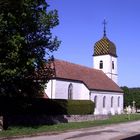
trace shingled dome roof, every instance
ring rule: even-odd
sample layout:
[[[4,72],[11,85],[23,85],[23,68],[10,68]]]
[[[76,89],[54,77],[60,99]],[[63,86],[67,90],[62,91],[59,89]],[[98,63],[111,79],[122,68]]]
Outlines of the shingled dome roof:
[[[107,54],[117,57],[116,51],[116,47],[114,43],[109,40],[106,36],[103,36],[103,38],[95,43],[94,50],[94,55],[93,53],[94,56],[103,55],[107,55]]]

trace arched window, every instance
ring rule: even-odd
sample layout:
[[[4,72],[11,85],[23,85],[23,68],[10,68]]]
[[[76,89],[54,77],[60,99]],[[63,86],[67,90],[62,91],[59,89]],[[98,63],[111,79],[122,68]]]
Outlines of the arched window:
[[[95,109],[97,106],[97,96],[94,97]]]
[[[112,69],[114,69],[114,61],[112,61]]]
[[[100,69],[103,69],[103,61],[101,59],[99,66]]]
[[[105,108],[106,101],[106,97],[104,95],[103,100],[103,108]]]
[[[72,83],[70,83],[68,89],[68,99],[72,99],[73,97],[73,87]]]
[[[113,107],[113,95],[111,98],[111,107]]]
[[[120,107],[120,97],[118,97],[118,107]]]

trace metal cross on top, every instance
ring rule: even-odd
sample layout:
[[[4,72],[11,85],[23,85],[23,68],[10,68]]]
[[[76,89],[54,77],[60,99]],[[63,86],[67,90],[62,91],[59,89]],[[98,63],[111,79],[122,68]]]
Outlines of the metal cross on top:
[[[103,23],[104,27],[104,32],[103,36],[106,37],[106,25],[107,23],[105,19],[104,19]]]

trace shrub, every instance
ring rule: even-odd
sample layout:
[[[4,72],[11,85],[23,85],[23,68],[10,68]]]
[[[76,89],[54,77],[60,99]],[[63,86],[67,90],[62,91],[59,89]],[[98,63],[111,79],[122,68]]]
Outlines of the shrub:
[[[68,100],[68,104],[67,111],[68,114],[78,115],[93,114],[94,110],[94,103],[90,100]]]
[[[92,101],[88,100],[74,100],[58,99],[34,99],[36,100],[32,100],[34,101],[32,105],[32,112],[35,113],[41,113],[51,115],[59,115],[63,114],[68,115],[74,115],[91,114],[94,112],[94,103]]]
[[[57,99],[53,99],[35,98],[0,98],[0,113],[3,114],[16,114],[14,115],[21,114],[36,114],[41,115],[39,114],[52,115],[61,115],[63,114],[68,115],[72,115],[76,114],[79,115],[88,114],[92,114],[94,111],[94,104],[92,101],[88,100],[73,100]]]

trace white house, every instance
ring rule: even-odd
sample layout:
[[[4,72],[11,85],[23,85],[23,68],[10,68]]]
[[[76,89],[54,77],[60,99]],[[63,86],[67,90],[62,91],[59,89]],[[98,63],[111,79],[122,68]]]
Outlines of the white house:
[[[94,114],[118,114],[122,113],[123,109],[123,92],[117,84],[118,77],[117,66],[117,58],[116,49],[115,45],[106,37],[105,27],[104,29],[104,34],[102,39],[95,43],[94,48],[93,61],[94,59],[94,68],[91,68],[87,67],[61,60],[55,59],[54,60],[53,65],[55,72],[55,76],[47,83],[47,87],[45,90],[45,92],[50,99],[68,99],[91,100],[95,102],[95,110]]]

